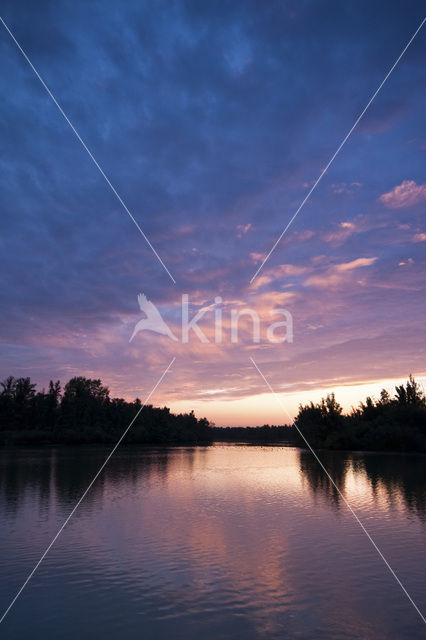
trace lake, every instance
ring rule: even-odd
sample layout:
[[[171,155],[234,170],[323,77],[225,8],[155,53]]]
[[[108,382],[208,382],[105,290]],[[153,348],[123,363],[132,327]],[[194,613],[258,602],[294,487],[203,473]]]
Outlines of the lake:
[[[43,638],[196,639],[375,639],[426,638],[426,626],[314,458],[307,452],[292,447],[217,445],[209,447],[154,448],[125,446],[118,450],[0,626],[5,639]],[[6,448],[0,451],[0,605],[2,614],[110,451],[106,447]],[[426,456],[420,455],[320,452],[320,458],[421,611],[426,613]]]

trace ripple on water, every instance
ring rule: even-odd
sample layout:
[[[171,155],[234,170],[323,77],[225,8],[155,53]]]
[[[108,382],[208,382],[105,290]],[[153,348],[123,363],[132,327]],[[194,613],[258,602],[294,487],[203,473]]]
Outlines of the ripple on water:
[[[60,637],[181,638],[273,638],[366,639],[421,638],[424,634],[418,616],[342,500],[312,457],[294,448],[217,446],[206,449],[186,448],[153,450],[134,447],[119,451],[67,527],[6,620],[4,628],[9,638],[52,637]],[[89,476],[103,458],[104,450],[80,448],[75,450],[33,451],[29,457],[20,453],[0,454],[0,539],[2,551],[0,598],[5,607],[87,485]],[[321,454],[324,464],[418,604],[425,606],[425,457],[419,456],[407,460],[384,458],[385,454]]]

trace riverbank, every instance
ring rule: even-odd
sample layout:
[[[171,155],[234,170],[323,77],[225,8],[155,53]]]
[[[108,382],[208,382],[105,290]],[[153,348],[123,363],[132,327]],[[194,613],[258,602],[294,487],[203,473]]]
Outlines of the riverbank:
[[[208,444],[214,442],[224,442],[264,444],[285,443],[304,448],[308,444],[315,449],[365,451],[426,452],[426,399],[417,382],[411,375],[406,384],[396,387],[394,397],[383,389],[379,399],[368,398],[346,415],[332,393],[316,404],[310,403],[300,407],[294,425],[247,427],[215,427],[205,418],[197,418],[194,413],[174,414],[166,407],[142,406],[139,399],[129,402],[119,398],[110,398],[109,391],[100,381],[79,377],[71,379],[62,390],[59,381],[50,383],[48,392],[36,392],[36,386],[27,378],[8,378],[1,383],[3,390],[0,394],[0,445],[40,445],[115,444],[122,436],[124,429],[130,426],[122,443],[155,445]]]

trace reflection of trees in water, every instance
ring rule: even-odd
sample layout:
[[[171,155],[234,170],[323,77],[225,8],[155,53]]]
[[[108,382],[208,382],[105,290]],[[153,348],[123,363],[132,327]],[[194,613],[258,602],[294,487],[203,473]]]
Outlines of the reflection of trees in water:
[[[16,512],[27,496],[31,495],[32,505],[36,500],[40,509],[46,508],[52,498],[69,511],[84,492],[111,450],[107,447],[66,447],[57,448],[25,450],[21,449],[3,450],[0,454],[0,505],[9,512]],[[148,486],[166,482],[176,465],[183,465],[192,469],[196,449],[189,448],[145,447],[130,446],[120,449],[114,454],[85,498],[85,509],[89,508],[109,489],[113,489],[122,484],[133,486],[143,483]]]
[[[110,451],[108,447],[70,447],[42,449],[3,449],[0,453],[0,507],[9,513],[15,513],[26,498],[30,501],[33,509],[46,510],[51,498],[67,511],[70,511],[87,487]],[[355,454],[340,452],[320,451],[318,455],[339,489],[344,493],[347,470],[364,475],[369,481],[373,495],[378,495],[380,489],[384,489],[391,505],[397,505],[402,500],[407,509],[426,521],[426,456],[411,454],[395,454],[377,453]],[[148,488],[169,482],[179,467],[191,472],[196,456],[204,455],[205,449],[186,447],[147,447],[129,446],[118,450],[111,459],[85,499],[85,508],[90,509],[107,492],[123,485],[136,487],[142,485]],[[324,495],[336,508],[340,505],[341,497],[315,458],[309,451],[299,450],[300,471],[314,495]]]
[[[44,451],[41,457],[38,450],[2,450],[0,460],[0,502],[4,503],[9,512],[16,512],[21,501],[28,492],[36,492],[40,509],[49,503],[52,472],[55,454],[53,450]]]
[[[357,469],[364,472],[369,480],[374,494],[383,486],[391,503],[395,503],[402,498],[406,508],[424,520],[426,515],[426,456],[409,454],[367,454],[357,459],[356,464]]]
[[[301,474],[308,482],[309,486],[314,494],[323,494],[337,507],[340,505],[341,497],[336,487],[344,494],[346,472],[350,464],[350,460],[349,455],[339,452],[319,451],[318,456],[330,476],[333,480],[336,486],[334,486],[330,479],[311,452],[302,449],[299,453],[299,461]]]
[[[381,487],[385,490],[391,505],[396,505],[402,500],[406,508],[420,517],[424,520],[426,516],[426,455],[404,454],[370,453],[360,454],[320,451],[318,455],[337,487],[344,493],[346,473],[351,469],[356,474],[365,474],[370,484],[373,495],[377,496]],[[322,493],[337,507],[342,498],[313,455],[308,451],[299,451],[300,470],[314,494]]]

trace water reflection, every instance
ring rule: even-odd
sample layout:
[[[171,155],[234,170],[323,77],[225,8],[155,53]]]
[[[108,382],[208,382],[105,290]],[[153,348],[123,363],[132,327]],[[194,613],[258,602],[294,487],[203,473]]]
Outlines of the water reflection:
[[[72,507],[85,490],[90,482],[109,453],[109,449],[101,447],[66,447],[68,448],[30,449],[17,448],[0,451],[0,504],[15,512],[30,493],[40,506],[46,506],[52,498],[65,507]],[[108,487],[124,482],[128,486],[137,486],[143,478],[148,485],[166,482],[168,478],[171,450],[167,448],[148,448],[141,450],[135,447],[128,447],[112,458],[86,498],[87,503],[96,503],[100,494],[104,494]],[[175,465],[180,460],[190,470],[193,464],[196,448],[181,448],[179,458],[174,450],[173,460]]]
[[[28,492],[36,493],[39,505],[48,504],[52,491],[56,499],[65,506],[72,506],[85,489],[108,454],[108,448],[92,447],[72,447],[65,449],[11,449],[0,452],[0,502],[10,510],[17,510],[20,503]],[[339,489],[344,494],[348,474],[367,478],[373,495],[377,496],[384,489],[391,504],[395,505],[403,501],[407,509],[423,518],[426,512],[426,470],[425,457],[421,455],[331,452],[321,451],[318,455]],[[195,457],[204,450],[193,447],[175,449],[163,448],[145,448],[129,447],[111,459],[104,472],[95,485],[88,499],[96,502],[98,495],[104,493],[106,487],[122,482],[136,486],[143,480],[148,484],[167,483],[168,478],[184,466],[187,473],[191,473]],[[341,495],[309,451],[299,450],[297,454],[300,474],[314,495],[323,495],[338,508],[341,502]]]
[[[300,471],[304,479],[306,479],[311,490],[315,494],[324,494],[336,507],[340,507],[341,497],[339,491],[344,494],[346,476],[351,464],[350,458],[347,454],[339,452],[320,452],[319,457],[329,475],[326,474],[310,451],[300,450],[299,457]]]
[[[395,506],[402,498],[406,508],[424,520],[426,512],[426,459],[423,455],[399,454],[384,454],[380,455],[367,455],[359,456],[354,462],[355,469],[366,474],[370,482],[373,493],[377,495],[381,488],[385,489],[390,502]]]
[[[230,446],[162,448],[124,447],[113,457],[35,577],[4,629],[8,638],[34,637],[34,628],[29,629],[27,619],[33,619],[38,637],[58,637],[183,638],[191,640],[202,635],[205,640],[242,637],[247,640],[289,638],[336,640],[341,638],[390,639],[403,637],[420,638],[424,634],[416,618],[342,501],[341,497],[310,453],[295,448]],[[108,448],[91,447],[0,450],[0,546],[3,550],[0,583],[0,605],[5,606],[73,507],[108,454]],[[347,497],[408,584],[412,594],[421,604],[425,585],[421,563],[426,561],[423,523],[425,515],[425,457],[321,452],[320,457],[342,493]]]
[[[318,452],[318,456],[341,493],[336,488],[310,451],[300,450],[299,455],[300,472],[314,495],[321,495],[326,498],[336,507],[340,507],[342,502],[342,495],[346,495],[346,482],[349,474],[358,481],[367,478],[372,498],[379,500],[384,491],[389,508],[397,508],[402,502],[407,510],[418,516],[421,520],[425,520],[426,510],[426,460],[425,455],[377,453],[355,453],[322,451]]]

